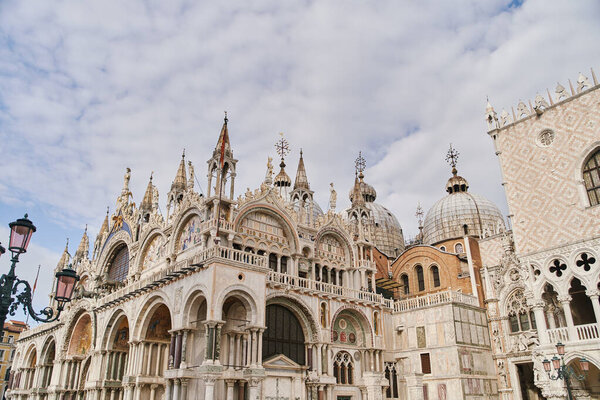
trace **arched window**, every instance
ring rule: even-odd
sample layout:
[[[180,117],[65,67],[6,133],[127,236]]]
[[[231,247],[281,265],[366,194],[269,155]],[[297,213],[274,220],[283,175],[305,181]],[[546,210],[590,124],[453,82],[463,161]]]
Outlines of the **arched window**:
[[[351,356],[348,352],[340,351],[336,355],[333,367],[334,374],[336,378],[336,384],[353,384],[353,361]]]
[[[586,188],[590,204],[591,206],[596,205],[600,203],[600,149],[597,149],[593,154],[589,156],[588,160],[585,164],[583,170],[583,175],[585,187]]]
[[[108,270],[108,276],[109,280],[119,282],[123,282],[127,277],[129,266],[129,253],[126,244],[119,249],[115,253],[113,257]]]
[[[290,310],[283,306],[274,304],[266,306],[266,318],[267,328],[263,335],[263,360],[275,355],[282,354],[301,365],[305,365],[305,343],[304,334],[300,323],[296,317]]]
[[[403,287],[403,291],[405,295],[408,295],[410,293],[409,280],[408,276],[405,274],[404,273],[401,277],[401,279]]]
[[[419,291],[424,291],[425,289],[425,284],[423,270],[422,266],[418,265],[415,268],[416,273],[417,275],[418,287]]]
[[[455,246],[455,253],[459,253],[459,254],[464,252],[463,246],[462,243],[456,243]]]
[[[434,287],[438,287],[441,285],[440,281],[439,270],[437,266],[432,266],[431,269],[432,278]]]
[[[523,289],[517,289],[510,297],[507,302],[507,313],[508,313],[510,329],[512,333],[534,329],[536,329],[536,324],[533,312],[527,304],[524,294]]]

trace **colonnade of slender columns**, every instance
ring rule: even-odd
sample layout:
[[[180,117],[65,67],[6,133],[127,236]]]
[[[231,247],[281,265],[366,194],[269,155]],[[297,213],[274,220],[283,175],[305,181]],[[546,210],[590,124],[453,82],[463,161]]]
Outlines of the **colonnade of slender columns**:
[[[385,369],[383,353],[383,350],[379,349],[369,349],[362,351],[362,368],[361,368],[363,372],[384,372]]]

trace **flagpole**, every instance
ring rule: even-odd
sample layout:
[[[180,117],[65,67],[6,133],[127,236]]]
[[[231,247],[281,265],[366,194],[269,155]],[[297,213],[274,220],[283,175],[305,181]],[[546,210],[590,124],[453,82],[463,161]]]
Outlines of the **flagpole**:
[[[40,269],[41,267],[41,263],[40,265],[39,263],[38,268],[35,281],[33,286],[31,298],[31,301],[33,301],[33,299],[37,285],[38,280],[39,276]],[[26,320],[26,324],[28,324],[29,314],[30,313],[27,313]]]

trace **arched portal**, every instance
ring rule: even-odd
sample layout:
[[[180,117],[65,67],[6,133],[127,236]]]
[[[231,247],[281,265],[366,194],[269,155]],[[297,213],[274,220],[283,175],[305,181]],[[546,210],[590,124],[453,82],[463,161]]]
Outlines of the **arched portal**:
[[[107,335],[106,351],[103,356],[106,368],[102,372],[106,384],[114,388],[117,396],[122,396],[124,391],[123,383],[123,379],[126,373],[129,356],[129,345],[130,333],[129,322],[126,316],[122,313],[113,318],[107,329]]]
[[[86,313],[82,313],[74,324],[68,344],[66,358],[66,371],[64,383],[65,391],[64,399],[76,399],[80,393],[83,394],[82,386],[85,382],[84,375],[88,371],[83,369],[86,365],[85,361],[90,359],[88,357],[91,353],[93,345],[93,324],[90,314]]]
[[[53,338],[48,342],[46,344],[42,352],[41,377],[41,387],[47,388],[50,384],[53,371],[54,362],[56,355],[56,343]]]
[[[283,306],[278,304],[271,304],[266,307],[266,324],[267,328],[263,335],[263,345],[262,352],[263,360],[267,360],[278,355],[284,355],[301,366],[306,364],[305,347],[305,339],[302,327],[299,321],[296,317],[290,310]]]
[[[163,303],[159,301],[155,301],[144,314],[140,335],[140,341],[136,344],[135,353],[136,364],[129,369],[136,382],[135,393],[138,398],[154,400],[161,399],[165,392],[165,388],[164,371],[168,368],[170,358],[169,351],[171,340],[171,335],[169,332],[172,328],[171,317],[171,313],[168,307]],[[153,380],[153,385],[144,384],[143,381]]]
[[[222,319],[224,323],[221,329],[220,341],[221,345],[219,357],[220,362],[226,370],[232,371],[239,371],[253,363],[259,365],[257,346],[258,342],[254,340],[258,333],[251,330],[250,325],[252,321],[252,311],[245,299],[234,294],[225,299],[222,308]],[[225,392],[233,392],[233,398],[246,398],[247,386],[244,380],[236,380],[232,385],[231,381],[227,386],[223,385],[216,387],[217,393],[217,398],[224,398],[231,396]],[[257,352],[253,354],[253,350]]]

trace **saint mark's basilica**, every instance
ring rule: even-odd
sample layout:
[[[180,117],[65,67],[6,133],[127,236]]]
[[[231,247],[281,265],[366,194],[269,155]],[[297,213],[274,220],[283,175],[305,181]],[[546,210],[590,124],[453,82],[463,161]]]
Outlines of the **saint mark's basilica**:
[[[500,164],[509,212],[507,218],[458,172],[457,152],[451,147],[447,158],[451,167],[445,187],[439,187],[439,200],[425,213],[419,208],[420,233],[414,240],[406,241],[399,221],[385,206],[377,202],[376,189],[368,184],[363,156],[358,156],[348,210],[336,210],[337,194],[332,183],[329,203],[323,209],[315,202],[309,181],[310,173],[300,152],[294,179],[288,175],[289,149],[284,138],[277,144],[279,168],[269,158],[263,183],[257,189],[236,192],[235,132],[230,137],[226,118],[208,164],[204,195],[198,193],[194,166],[183,155],[166,198],[160,196],[151,178],[137,206],[129,189],[131,171],[127,170],[116,205],[92,241],[85,232],[73,256],[66,247],[56,269],[71,264],[80,276],[75,298],[57,322],[43,324],[20,334],[6,397],[13,400],[162,400],[361,400],[392,399],[427,400],[512,400],[565,399],[564,381],[549,379],[542,362],[555,356],[557,342],[565,343],[565,363],[578,371],[581,356],[590,361],[585,380],[571,382],[575,399],[600,399],[600,261],[600,87],[592,70],[575,81],[498,114],[488,102],[485,119]]]

